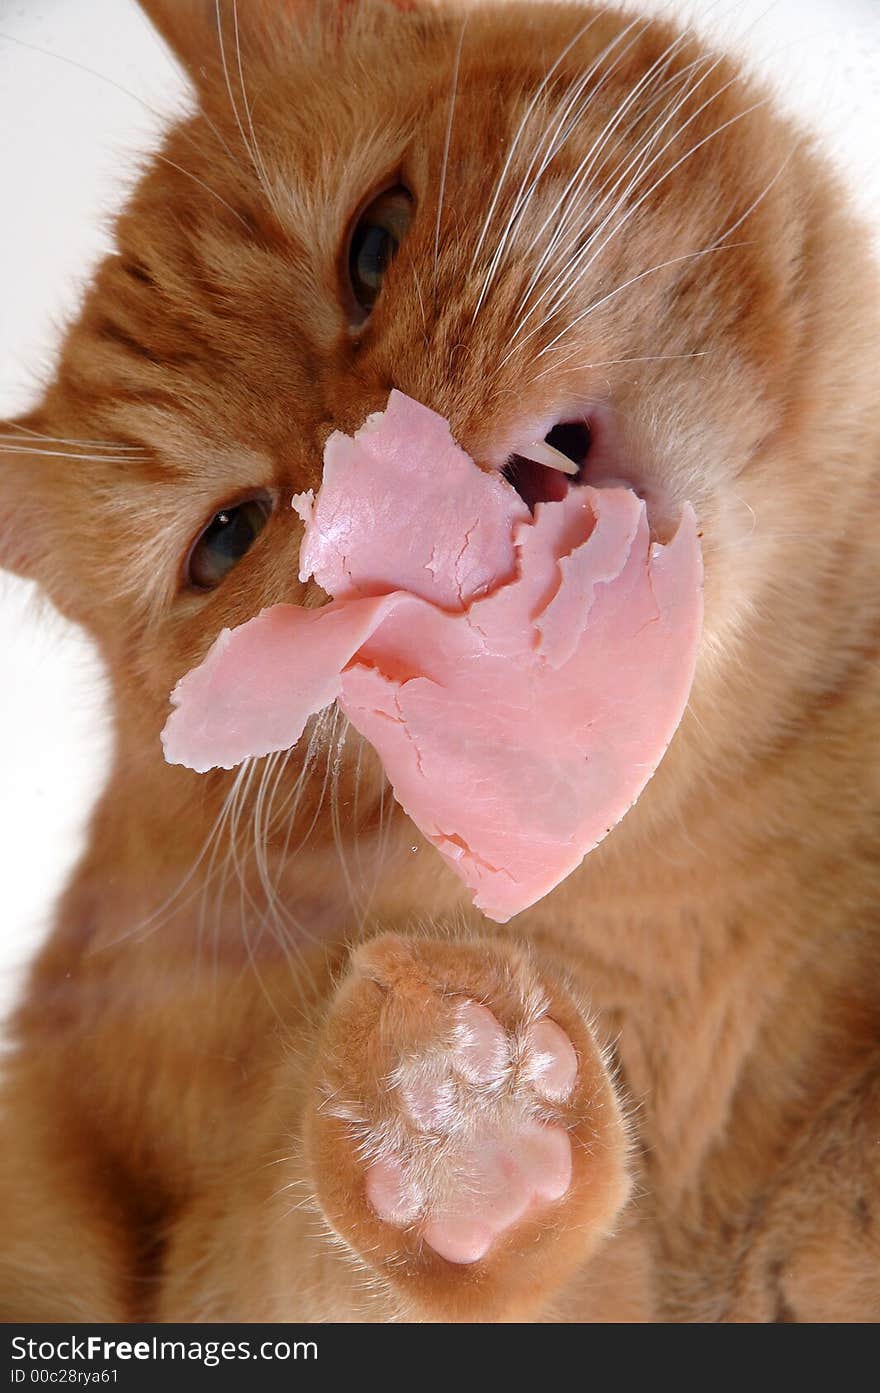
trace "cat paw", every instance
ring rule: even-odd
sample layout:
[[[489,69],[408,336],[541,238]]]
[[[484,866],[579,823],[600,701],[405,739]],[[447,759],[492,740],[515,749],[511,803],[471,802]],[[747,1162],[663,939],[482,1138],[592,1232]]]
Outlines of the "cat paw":
[[[407,1312],[422,1318],[482,1320],[521,1319],[540,1308],[602,1238],[627,1197],[626,1137],[610,1079],[588,1026],[568,992],[516,945],[418,940],[385,935],[360,947],[336,998],[319,1045],[314,1082],[316,1102],[308,1125],[308,1141],[314,1184],[326,1219],[362,1261],[383,1274]]]
[[[400,1111],[397,1134],[365,1170],[365,1195],[379,1218],[399,1229],[418,1224],[424,1243],[451,1263],[473,1263],[485,1257],[497,1239],[544,1206],[563,1199],[572,1180],[572,1143],[556,1107],[569,1099],[577,1078],[577,1055],[566,1033],[546,1017],[526,1027],[519,1037],[503,1028],[489,1008],[469,998],[439,1000],[437,1010],[446,1018],[442,1044],[400,1060],[393,1080]]]

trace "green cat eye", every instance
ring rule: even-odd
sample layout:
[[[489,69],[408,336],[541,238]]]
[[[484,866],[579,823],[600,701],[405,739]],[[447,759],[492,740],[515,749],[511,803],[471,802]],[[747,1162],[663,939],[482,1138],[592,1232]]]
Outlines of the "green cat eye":
[[[403,186],[397,186],[376,197],[359,216],[355,223],[348,242],[348,275],[349,287],[358,309],[358,323],[367,316],[373,308],[387,271],[410,225],[413,215],[413,199]]]
[[[246,553],[264,527],[272,511],[271,498],[263,494],[219,510],[192,546],[186,564],[186,582],[196,590],[209,590],[215,588]]]

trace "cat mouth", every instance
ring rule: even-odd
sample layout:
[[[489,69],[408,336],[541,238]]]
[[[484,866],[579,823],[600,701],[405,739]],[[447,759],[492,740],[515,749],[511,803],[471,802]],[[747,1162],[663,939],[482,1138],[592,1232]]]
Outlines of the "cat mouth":
[[[560,420],[542,438],[520,446],[509,455],[501,471],[534,515],[538,504],[561,501],[573,487],[588,485],[597,488],[627,488],[645,502],[652,541],[665,541],[676,530],[680,510],[661,488],[650,482],[639,465],[624,456],[616,444],[610,424],[598,415]]]
[[[567,495],[569,488],[584,481],[583,476],[592,445],[592,429],[587,421],[558,422],[542,440],[534,441],[509,457],[502,471],[533,514],[538,503],[560,501]]]

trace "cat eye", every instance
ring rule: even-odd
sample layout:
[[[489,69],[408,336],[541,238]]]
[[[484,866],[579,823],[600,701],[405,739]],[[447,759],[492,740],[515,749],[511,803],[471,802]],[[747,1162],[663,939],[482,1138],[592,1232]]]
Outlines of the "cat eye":
[[[356,323],[363,322],[373,308],[386,273],[410,225],[413,215],[413,201],[407,190],[400,185],[386,191],[373,200],[359,216],[348,241],[348,283],[357,307]]]
[[[265,526],[272,511],[272,502],[268,495],[262,494],[219,510],[193,544],[188,555],[185,572],[187,584],[193,589],[205,591],[215,588],[247,552]]]

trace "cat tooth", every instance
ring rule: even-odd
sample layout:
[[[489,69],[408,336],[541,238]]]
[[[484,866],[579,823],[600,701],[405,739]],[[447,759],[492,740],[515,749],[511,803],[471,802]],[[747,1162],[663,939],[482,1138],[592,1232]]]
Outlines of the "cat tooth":
[[[577,464],[561,452],[551,446],[545,441],[536,441],[524,448],[520,448],[515,452],[524,458],[571,476],[577,475],[579,468]]]

